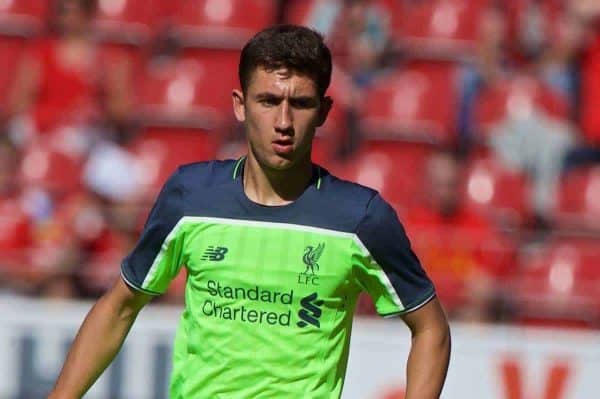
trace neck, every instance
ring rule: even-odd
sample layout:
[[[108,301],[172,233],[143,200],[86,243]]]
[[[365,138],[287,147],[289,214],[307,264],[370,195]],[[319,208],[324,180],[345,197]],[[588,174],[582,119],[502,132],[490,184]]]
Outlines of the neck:
[[[249,154],[245,162],[243,176],[243,183],[245,194],[254,202],[264,205],[270,206],[285,205],[290,203],[297,199],[304,191],[309,184],[312,178],[312,164],[309,157],[288,169],[284,170],[278,170],[270,169],[260,164],[255,157]]]

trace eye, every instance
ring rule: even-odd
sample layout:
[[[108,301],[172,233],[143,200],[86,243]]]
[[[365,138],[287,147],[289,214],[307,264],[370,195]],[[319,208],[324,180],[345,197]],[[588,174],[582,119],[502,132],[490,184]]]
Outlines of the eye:
[[[296,108],[301,109],[307,109],[314,108],[316,105],[316,101],[315,101],[311,98],[297,98],[299,99],[294,99],[290,100],[290,105]]]
[[[267,97],[268,98],[263,98],[259,100],[259,103],[264,106],[269,107],[275,106],[278,105],[279,101],[277,98]]]

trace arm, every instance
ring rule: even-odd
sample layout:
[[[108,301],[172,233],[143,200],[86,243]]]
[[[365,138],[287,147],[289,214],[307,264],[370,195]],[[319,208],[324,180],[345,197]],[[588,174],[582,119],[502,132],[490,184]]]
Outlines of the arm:
[[[50,394],[49,399],[68,399],[81,398],[97,379],[111,362],[118,352],[133,323],[142,307],[149,302],[152,296],[133,290],[120,278],[113,288],[98,300],[86,317],[70,350],[52,393]]]
[[[402,317],[412,332],[412,343],[407,365],[407,382],[406,399],[430,399],[439,398],[447,373],[450,355],[450,329],[443,310],[438,300],[434,298],[421,308],[406,314]]]

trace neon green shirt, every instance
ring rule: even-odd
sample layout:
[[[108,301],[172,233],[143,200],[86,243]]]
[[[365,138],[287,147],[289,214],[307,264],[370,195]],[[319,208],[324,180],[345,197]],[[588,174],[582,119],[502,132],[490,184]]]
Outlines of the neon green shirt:
[[[185,307],[175,341],[170,398],[340,398],[347,362],[353,313],[359,292],[366,291],[371,295],[379,313],[385,316],[397,315],[417,308],[435,296],[433,286],[423,271],[393,210],[373,190],[335,178],[316,165],[313,182],[295,202],[286,206],[267,207],[252,202],[244,194],[241,179],[243,160],[201,163],[181,167],[168,181],[159,196],[137,245],[122,264],[122,276],[130,286],[151,294],[163,294],[182,267],[186,269]]]

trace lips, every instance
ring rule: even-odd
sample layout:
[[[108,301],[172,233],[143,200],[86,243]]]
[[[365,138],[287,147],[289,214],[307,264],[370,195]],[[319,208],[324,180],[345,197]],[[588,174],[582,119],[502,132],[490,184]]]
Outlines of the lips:
[[[293,149],[293,140],[289,139],[280,139],[272,141],[272,147],[274,151],[275,152],[279,154],[285,154],[290,153]]]

